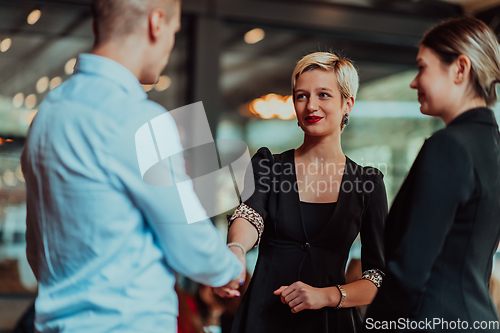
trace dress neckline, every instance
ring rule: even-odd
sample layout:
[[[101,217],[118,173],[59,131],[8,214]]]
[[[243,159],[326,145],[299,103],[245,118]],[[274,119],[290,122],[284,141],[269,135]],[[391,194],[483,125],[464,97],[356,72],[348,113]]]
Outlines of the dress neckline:
[[[343,188],[344,181],[346,177],[346,173],[350,171],[347,169],[350,162],[350,159],[345,155],[344,154],[345,160],[344,169],[342,175],[340,183],[339,193],[338,194],[336,203],[340,201],[341,195],[344,191],[342,190]],[[297,182],[296,163],[295,159],[295,155],[296,149],[291,149],[292,157],[293,175],[295,182],[296,184]],[[300,193],[298,190],[298,185],[297,188],[297,194],[299,202],[304,202],[300,200]]]
[[[304,204],[319,205],[328,205],[337,204],[337,201],[333,202],[319,203],[314,202],[310,202],[300,201],[301,205],[302,203]]]
[[[342,176],[340,185],[339,192],[336,203],[341,203],[337,205],[330,205],[335,207],[335,211],[325,226],[323,226],[323,229],[326,228],[327,224],[332,222],[334,219],[334,217],[339,211],[338,207],[342,207],[344,201],[343,197],[348,195],[349,193],[342,190],[344,182],[348,180],[349,172],[353,170],[351,165],[351,169],[348,169],[352,161],[346,155],[345,157],[346,161],[344,167],[343,175]],[[302,201],[300,199],[300,195],[297,185],[297,190],[293,192],[295,192],[295,202],[298,202],[297,207],[299,215],[300,221],[305,238],[307,242],[318,239],[321,233],[317,234],[312,237],[308,237],[303,218],[302,208],[305,208],[304,205],[300,204]],[[297,183],[297,179],[295,157],[295,149],[291,149],[291,160],[293,168],[293,173],[292,175],[293,183]]]

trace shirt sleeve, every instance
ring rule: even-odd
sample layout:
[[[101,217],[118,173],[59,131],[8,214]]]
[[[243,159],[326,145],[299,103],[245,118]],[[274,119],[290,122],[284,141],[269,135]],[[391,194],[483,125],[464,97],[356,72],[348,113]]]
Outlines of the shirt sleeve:
[[[367,168],[365,172],[370,176],[364,186],[369,193],[368,202],[363,215],[362,223],[360,233],[362,246],[361,253],[362,267],[363,273],[361,279],[366,279],[371,281],[379,288],[383,282],[385,267],[383,239],[385,221],[388,213],[388,207],[386,191],[382,173],[378,170],[373,168]]]
[[[175,183],[171,186],[152,186],[143,181],[139,168],[133,133],[143,124],[141,119],[130,133],[125,129],[117,129],[116,136],[120,139],[115,139],[114,151],[109,152],[110,157],[106,166],[116,187],[125,192],[142,216],[145,223],[145,232],[153,232],[156,241],[164,254],[167,265],[175,271],[197,282],[214,287],[221,286],[238,277],[243,268],[241,263],[224,244],[217,230],[205,213],[205,219],[199,222],[187,223],[185,204],[179,197],[179,189]],[[173,151],[182,151],[179,134],[175,122],[171,116],[167,114],[167,120],[162,139],[167,141]],[[192,185],[182,187],[190,199],[189,209],[204,211]],[[173,168],[165,164],[163,171],[175,179],[188,179],[184,165]],[[164,108],[157,107],[153,110],[158,114],[165,115]],[[150,111],[151,107],[143,112]]]
[[[471,161],[466,151],[456,139],[444,131],[440,131],[425,142],[409,174],[396,198],[388,218],[386,233],[387,273],[385,284],[387,288],[382,287],[379,307],[394,317],[412,317],[418,309],[419,302],[436,260],[440,253],[455,219],[455,215],[460,205],[468,201],[474,189],[474,173]]]
[[[272,181],[272,175],[273,157],[268,148],[263,147],[258,150],[256,154],[252,157],[251,168],[247,169],[242,197],[247,198],[235,211],[228,219],[229,225],[237,218],[243,218],[250,222],[256,229],[258,233],[258,238],[254,246],[259,245],[264,228],[264,221],[268,214],[268,207],[269,195],[272,189],[271,185]]]

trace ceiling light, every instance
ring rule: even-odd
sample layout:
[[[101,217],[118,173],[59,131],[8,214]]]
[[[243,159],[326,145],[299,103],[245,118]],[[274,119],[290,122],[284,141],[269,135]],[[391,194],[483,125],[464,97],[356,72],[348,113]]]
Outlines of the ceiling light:
[[[57,77],[53,78],[50,82],[49,86],[51,90],[55,88],[61,84],[62,83],[62,79],[60,77]]]
[[[159,91],[163,91],[169,88],[171,84],[171,78],[165,75],[164,76],[160,76],[158,83],[155,86],[155,90]]]
[[[5,38],[0,44],[0,50],[1,52],[5,52],[10,49],[10,48],[12,44],[12,40],[9,38]]]
[[[27,19],[28,24],[33,25],[36,23],[37,23],[41,16],[41,11],[37,9],[35,10],[33,10],[29,15]]]
[[[256,28],[251,30],[246,33],[244,39],[247,44],[254,44],[264,39],[265,35],[265,31],[259,28]]]
[[[66,63],[65,68],[65,73],[68,75],[72,75],[74,72],[74,68],[76,64],[77,60],[76,58],[72,58]]]
[[[48,89],[49,85],[49,78],[47,77],[43,77],[39,79],[36,85],[36,89],[39,94],[41,94],[45,92]]]
[[[16,94],[13,99],[13,106],[16,108],[18,108],[22,106],[24,102],[24,95],[21,91],[20,93]]]
[[[35,94],[30,94],[30,95],[26,97],[25,101],[25,105],[27,109],[32,109],[36,106],[37,100],[37,98]]]
[[[155,85],[147,85],[143,84],[142,86],[145,92],[148,92],[152,90],[154,86]]]
[[[267,95],[252,101],[248,104],[248,109],[254,114],[262,118],[267,119],[274,118],[276,117],[282,119],[291,119],[295,117],[295,110],[293,105],[293,101],[291,96],[282,96],[274,94],[269,94]]]

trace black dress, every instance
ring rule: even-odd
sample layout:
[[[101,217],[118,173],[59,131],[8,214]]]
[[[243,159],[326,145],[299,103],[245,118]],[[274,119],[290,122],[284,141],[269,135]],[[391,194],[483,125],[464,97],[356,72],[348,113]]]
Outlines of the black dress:
[[[333,214],[335,210],[337,202],[323,203],[317,203],[305,202],[301,201],[300,204],[301,209],[302,219],[304,223],[305,231],[308,237],[315,237],[321,230],[328,221]]]
[[[460,332],[499,332],[497,311],[490,296],[488,288],[492,269],[492,260],[500,239],[500,134],[493,112],[486,108],[476,108],[461,114],[425,142],[393,204],[386,223],[385,244],[387,270],[384,282],[366,315],[366,332],[374,332],[376,327],[384,331],[403,332],[409,328],[413,331],[454,332],[452,325],[457,325],[461,320]],[[475,321],[483,324],[482,329],[473,327]],[[436,317],[436,325],[425,324],[433,322]]]
[[[312,332],[316,333],[339,332],[346,333],[359,331],[361,320],[356,308],[344,308],[339,310],[329,307],[318,310],[306,310],[293,314],[288,306],[281,303],[279,296],[274,295],[273,291],[284,285],[290,285],[298,280],[315,287],[329,287],[345,283],[345,269],[351,245],[359,233],[361,233],[363,270],[377,269],[383,271],[384,261],[382,245],[383,225],[388,209],[385,189],[381,172],[374,168],[362,167],[347,159],[338,200],[333,215],[324,217],[323,225],[319,226],[314,235],[309,235],[303,221],[295,171],[294,149],[273,156],[267,148],[261,148],[252,159],[253,175],[255,190],[249,199],[242,203],[262,217],[265,226],[259,247],[259,254],[254,274],[236,315],[232,330],[233,333],[243,333]],[[245,189],[253,187],[246,182]]]

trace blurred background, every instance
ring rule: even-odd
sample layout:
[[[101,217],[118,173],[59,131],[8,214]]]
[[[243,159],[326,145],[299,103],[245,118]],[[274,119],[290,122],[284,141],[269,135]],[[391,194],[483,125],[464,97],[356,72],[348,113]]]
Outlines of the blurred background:
[[[389,201],[393,200],[425,138],[444,126],[441,121],[420,115],[416,92],[408,87],[416,74],[415,63],[420,38],[427,29],[444,19],[465,15],[475,16],[487,23],[500,36],[500,0],[183,0],[182,26],[169,64],[157,85],[144,87],[150,98],[171,110],[198,101],[203,101],[213,135],[216,139],[239,139],[247,142],[252,155],[259,147],[266,146],[274,153],[298,147],[303,139],[302,131],[297,127],[290,95],[291,75],[297,61],[309,52],[330,50],[340,52],[353,60],[359,69],[361,86],[350,121],[342,137],[344,152],[357,163],[379,167],[384,172]],[[93,42],[90,0],[0,0],[0,332],[11,332],[20,316],[31,305],[36,293],[36,283],[25,257],[25,187],[19,160],[27,131],[40,103],[49,92],[71,76],[78,54],[91,51]],[[225,215],[213,219],[224,240],[227,230]],[[223,200],[230,187],[222,186],[215,200]],[[251,273],[256,254],[254,250],[249,256],[249,268]],[[359,256],[359,244],[353,247],[353,257]],[[494,110],[500,120],[500,106]]]

